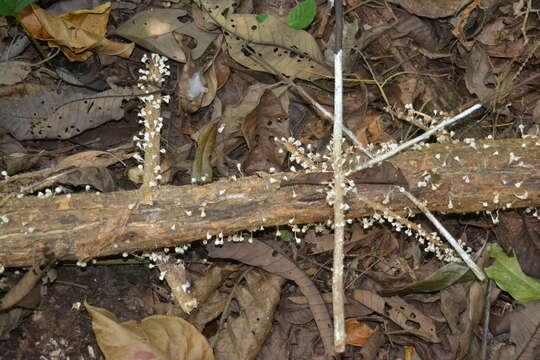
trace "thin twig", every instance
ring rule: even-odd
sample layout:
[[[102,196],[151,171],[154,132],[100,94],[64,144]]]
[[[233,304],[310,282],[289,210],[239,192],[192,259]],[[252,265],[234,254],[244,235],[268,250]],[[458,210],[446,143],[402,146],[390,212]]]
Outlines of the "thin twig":
[[[368,161],[365,163],[347,172],[346,176],[354,172],[369,168],[385,160],[418,143],[429,138],[431,136],[440,130],[462,119],[475,112],[481,108],[486,106],[496,99],[502,99],[516,89],[540,77],[540,73],[537,73],[522,81],[501,94],[491,96],[483,101],[472,106],[451,118],[446,120],[420,135],[400,145],[394,149]]]
[[[343,5],[341,0],[335,3],[335,16],[336,20],[335,29],[335,39],[334,72],[335,83],[334,102],[333,147],[333,159],[332,163],[334,172],[334,186],[333,190],[334,198],[334,222],[335,226],[334,235],[333,268],[332,289],[333,307],[334,329],[334,345],[336,354],[345,352],[346,338],[344,316],[344,292],[343,283],[344,231],[345,226],[344,211],[344,177],[342,147],[343,117],[343,90],[342,65],[343,51],[342,47],[343,39]]]
[[[465,117],[482,108],[483,104],[476,104],[471,107],[455,116],[443,122],[432,128],[428,131],[400,145],[394,149],[372,159],[354,169],[352,169],[345,175],[371,167],[389,158],[414,145],[422,141],[427,139],[435,133],[440,130],[452,124]]]
[[[403,188],[398,189],[414,204],[417,206],[439,231],[442,236],[446,239],[458,254],[469,268],[470,268],[480,281],[485,280],[485,275],[483,272],[476,264],[469,255],[459,244],[455,239],[427,208],[426,206],[410,193]]]

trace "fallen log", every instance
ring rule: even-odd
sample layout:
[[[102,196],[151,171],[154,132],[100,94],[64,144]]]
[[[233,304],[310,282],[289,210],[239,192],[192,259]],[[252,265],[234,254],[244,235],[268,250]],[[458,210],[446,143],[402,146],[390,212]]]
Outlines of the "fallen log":
[[[256,231],[262,227],[291,224],[300,224],[321,222],[331,218],[334,210],[325,203],[325,186],[303,185],[279,186],[283,176],[293,179],[298,174],[293,173],[253,176],[235,180],[225,179],[203,186],[159,186],[153,205],[138,204],[141,196],[139,191],[125,191],[97,194],[86,193],[56,196],[45,199],[27,196],[19,199],[14,196],[0,200],[0,267],[31,266],[38,257],[53,257],[59,260],[88,260],[97,257],[179,245],[222,233],[226,235],[242,231]],[[540,206],[540,139],[509,139],[492,141],[487,140],[469,144],[436,144],[400,154],[389,161],[400,168],[415,195],[426,202],[430,211],[446,213],[466,213],[490,210]],[[403,214],[408,207],[413,213],[418,211],[394,186],[360,184],[356,186],[358,194],[372,201],[387,203],[388,208]],[[346,201],[351,207],[347,214],[348,219],[373,215],[373,210],[350,194]]]

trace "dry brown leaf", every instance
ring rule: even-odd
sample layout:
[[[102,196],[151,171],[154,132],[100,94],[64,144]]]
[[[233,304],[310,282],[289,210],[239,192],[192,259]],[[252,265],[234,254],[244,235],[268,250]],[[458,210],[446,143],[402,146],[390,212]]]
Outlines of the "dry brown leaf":
[[[242,165],[245,173],[249,175],[261,171],[266,171],[271,167],[282,171],[282,165],[287,155],[278,153],[279,148],[273,140],[274,137],[281,138],[287,138],[291,136],[290,123],[287,117],[287,110],[283,109],[279,100],[272,91],[266,91],[261,98],[259,106],[247,116],[242,125],[242,132],[249,149],[248,153]]]
[[[212,158],[212,165],[218,168],[222,174],[227,174],[227,168],[225,165],[225,156],[243,142],[242,138],[241,127],[246,118],[259,104],[261,97],[269,86],[261,83],[255,83],[248,88],[246,92],[237,105],[230,105],[225,108],[221,115],[221,101],[214,104],[214,113],[219,114],[211,117],[220,123],[216,137],[216,144]]]
[[[159,315],[147,317],[139,323],[132,320],[120,324],[114,314],[102,308],[91,306],[85,302],[85,306],[92,318],[92,326],[99,346],[107,359],[121,360],[144,359],[179,360],[213,360],[214,356],[212,351],[203,335],[188,322],[177,317]]]
[[[69,156],[59,161],[56,168],[66,168],[71,166],[78,167],[107,167],[116,163],[133,157],[136,153],[129,153],[126,151],[120,150],[113,153],[104,151],[84,151]]]
[[[186,49],[182,44],[182,36],[186,35],[196,40],[197,44],[195,48],[190,50],[191,58],[195,60],[201,56],[216,37],[216,34],[200,30],[191,19],[185,23],[179,20],[187,15],[187,11],[179,9],[150,9],[150,10],[138,13],[133,17],[118,27],[114,33],[128,39],[149,50],[163,55],[182,63],[186,62]]]
[[[125,88],[116,88],[98,93],[91,92],[87,90],[78,88],[67,88],[53,91],[45,91],[33,96],[28,96],[18,99],[0,99],[0,127],[6,128],[17,140],[56,139],[67,139],[77,135],[88,129],[96,127],[111,120],[118,120],[124,116],[124,110],[121,103],[134,94],[137,89]]]
[[[240,308],[238,316],[229,316],[223,330],[218,333],[215,348],[216,358],[225,360],[232,359],[243,359],[248,360],[255,359],[265,341],[272,326],[273,315],[280,298],[281,288],[285,282],[284,278],[256,269],[250,269],[244,276],[245,282],[235,288],[233,296],[238,303]]]
[[[70,61],[84,61],[92,56],[92,50],[108,55],[116,55],[126,58],[130,56],[134,47],[133,43],[126,44],[109,40],[105,38],[109,16],[111,9],[111,3],[107,2],[91,10],[80,10],[58,16],[49,13],[35,5],[28,6],[21,14],[21,22],[34,38],[46,41],[50,47],[59,48]]]
[[[319,329],[326,353],[329,355],[334,353],[332,338],[332,323],[326,306],[318,290],[311,279],[286,256],[270,243],[263,242],[258,240],[254,240],[251,243],[245,242],[234,243],[228,242],[219,247],[214,244],[207,245],[208,252],[210,257],[231,258],[250,265],[257,266],[267,271],[281,276],[287,279],[293,280],[300,288],[302,292],[307,298],[316,323]]]
[[[467,67],[465,75],[465,82],[467,87],[470,92],[477,95],[481,101],[489,97],[493,94],[493,90],[487,87],[485,83],[486,78],[491,74],[491,67],[489,59],[484,50],[478,45],[476,45],[469,54],[467,61]]]
[[[368,325],[355,319],[346,319],[345,323],[346,337],[346,343],[350,345],[361,347],[363,346],[365,342],[377,329],[373,329]]]
[[[433,320],[405,301],[399,297],[395,296],[393,297],[385,298],[386,304],[390,307],[388,311],[388,315],[392,321],[393,321],[405,331],[419,337],[424,340],[433,343],[437,343],[441,342],[436,333],[436,328]]]
[[[325,66],[321,65],[324,61],[319,47],[312,35],[305,31],[295,29],[281,22],[279,18],[269,15],[261,24],[257,19],[257,15],[247,14],[233,14],[232,1],[206,0],[199,0],[195,2],[209,14],[208,21],[216,23],[223,28],[230,56],[236,61],[249,68],[260,71],[273,73],[251,56],[248,50],[244,48],[246,39],[253,51],[280,72],[287,76],[299,78],[310,81],[331,76],[329,69]],[[296,52],[289,51],[291,49],[296,50]]]
[[[0,62],[0,72],[2,75],[0,78],[0,85],[12,85],[22,81],[27,77],[31,70],[31,64],[21,61],[8,61],[4,62]]]
[[[354,299],[378,313],[387,316],[398,325],[406,332],[415,335],[428,342],[437,343],[441,342],[436,333],[436,329],[433,320],[422,313],[417,309],[400,298],[395,296],[395,297],[384,298],[370,291],[357,289],[353,294]],[[388,305],[388,311],[384,308]]]
[[[471,1],[469,0],[443,0],[445,1],[437,0],[389,0],[389,2],[399,5],[406,9],[409,12],[422,17],[426,17],[435,19],[447,17],[453,15]]]
[[[190,113],[198,111],[201,107],[205,107],[211,104],[215,98],[218,87],[218,82],[216,74],[216,70],[213,59],[205,66],[197,66],[189,57],[179,79],[177,92],[182,109]]]
[[[521,309],[511,312],[507,315],[510,319],[510,341],[516,345],[515,353],[516,355],[515,359],[525,360],[528,359],[537,359],[538,355],[538,350],[540,346],[540,302],[532,302],[523,305]]]

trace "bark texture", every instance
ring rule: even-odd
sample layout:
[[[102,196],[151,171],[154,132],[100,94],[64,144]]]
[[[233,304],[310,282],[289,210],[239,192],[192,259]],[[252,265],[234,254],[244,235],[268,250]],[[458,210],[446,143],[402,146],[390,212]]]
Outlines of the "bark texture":
[[[159,186],[153,205],[142,205],[140,191],[131,191],[97,194],[74,194],[70,197],[63,195],[47,199],[29,197],[0,200],[0,219],[7,219],[7,223],[0,220],[0,266],[30,266],[39,258],[53,257],[59,260],[84,260],[107,255],[178,245],[221,233],[229,234],[244,230],[255,231],[263,227],[289,224],[290,219],[299,224],[325,221],[333,216],[333,210],[325,202],[326,190],[324,186],[308,185],[280,186],[281,177],[294,178],[294,173],[246,177],[235,181],[227,179],[203,186]],[[426,202],[431,211],[449,213],[466,213],[479,211],[523,207],[535,207],[540,205],[540,139],[512,139],[493,141],[478,141],[474,146],[463,144],[438,144],[403,153],[389,160],[400,168],[414,194]],[[394,186],[359,184],[356,188],[361,195],[373,201],[388,200],[387,207],[404,214],[406,207],[417,213],[416,209]],[[348,218],[370,216],[374,211],[349,194],[347,202],[351,207],[347,214]],[[426,181],[428,186],[422,186],[421,181]]]

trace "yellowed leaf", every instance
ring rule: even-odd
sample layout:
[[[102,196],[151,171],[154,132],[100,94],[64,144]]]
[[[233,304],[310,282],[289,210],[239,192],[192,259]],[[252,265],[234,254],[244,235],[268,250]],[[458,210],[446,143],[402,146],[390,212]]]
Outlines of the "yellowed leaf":
[[[114,314],[102,308],[91,306],[85,302],[85,306],[92,318],[92,326],[99,346],[107,359],[121,360],[136,359],[187,360],[214,360],[214,355],[205,338],[199,331],[186,321],[177,317],[159,315],[147,317],[139,323],[132,321],[119,323]]]
[[[46,41],[50,47],[59,48],[70,61],[85,61],[91,56],[93,51],[109,55],[115,55],[128,58],[133,50],[134,44],[111,41],[105,38],[109,16],[111,9],[111,3],[107,2],[91,10],[80,10],[58,16],[49,13],[34,4],[29,7],[22,13],[20,21],[31,34],[35,38]]]

